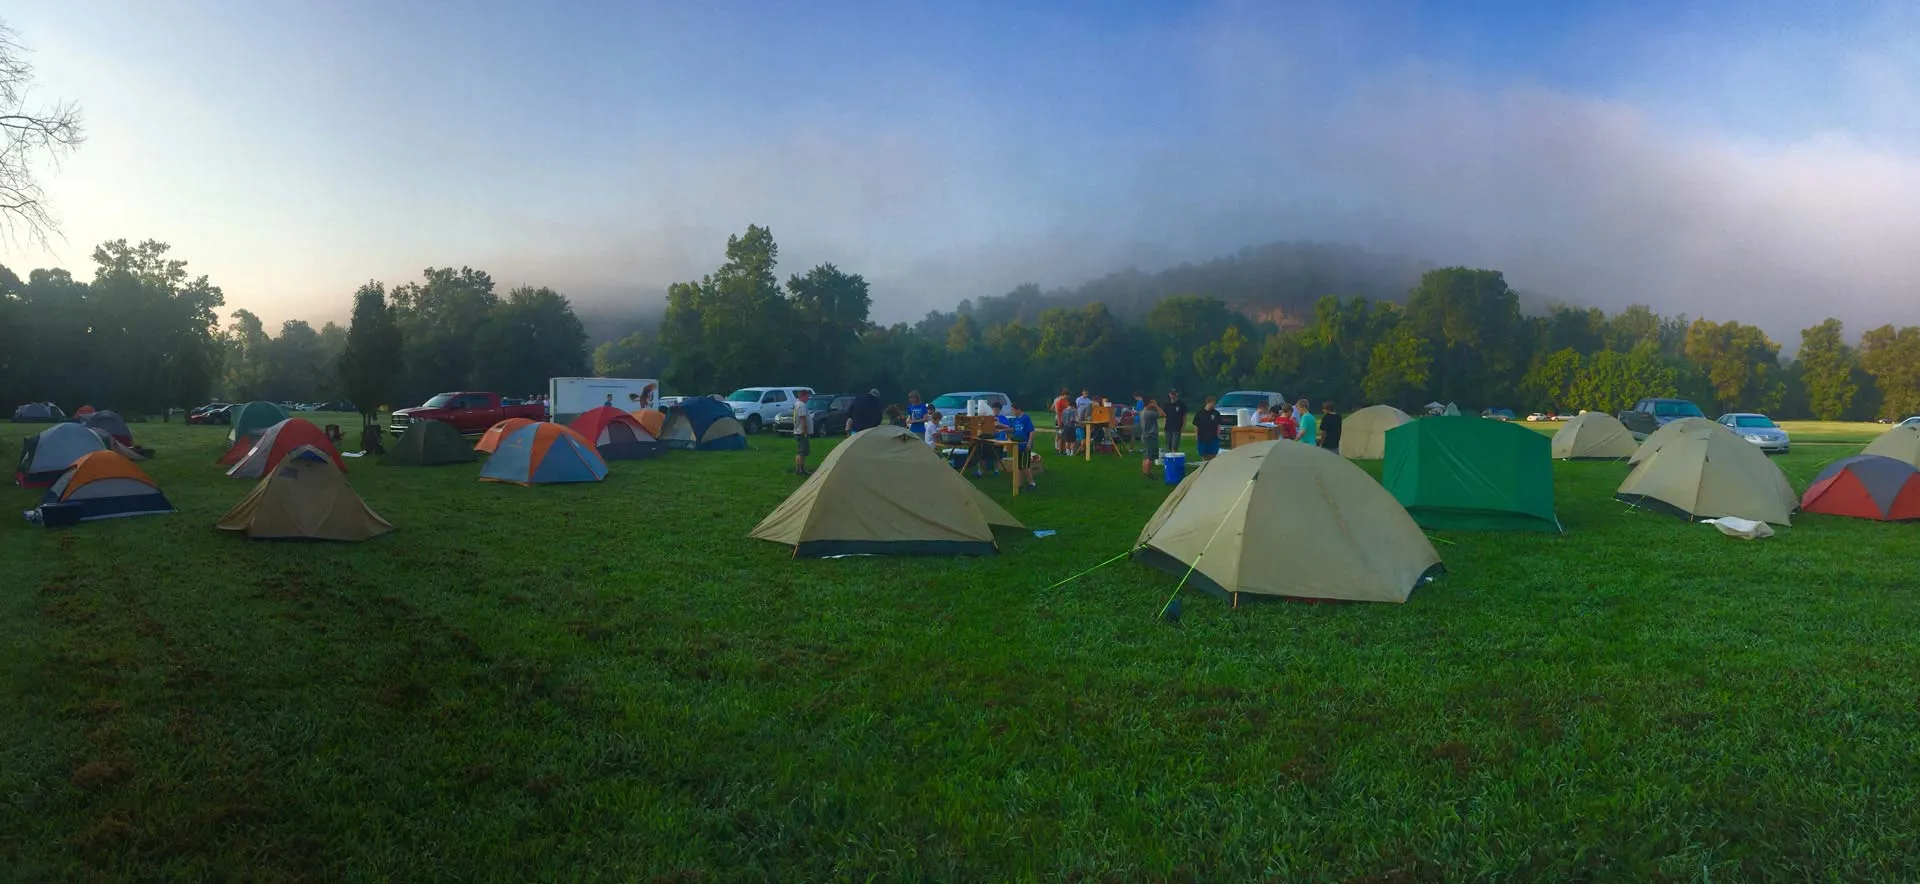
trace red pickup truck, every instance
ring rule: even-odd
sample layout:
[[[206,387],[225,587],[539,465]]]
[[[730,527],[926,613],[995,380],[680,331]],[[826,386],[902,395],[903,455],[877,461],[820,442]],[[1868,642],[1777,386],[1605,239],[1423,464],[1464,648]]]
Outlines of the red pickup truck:
[[[496,392],[445,392],[431,397],[421,406],[392,411],[390,431],[397,435],[415,420],[434,420],[449,424],[466,435],[481,434],[501,420],[517,417],[544,422],[548,416],[544,403],[506,404]]]

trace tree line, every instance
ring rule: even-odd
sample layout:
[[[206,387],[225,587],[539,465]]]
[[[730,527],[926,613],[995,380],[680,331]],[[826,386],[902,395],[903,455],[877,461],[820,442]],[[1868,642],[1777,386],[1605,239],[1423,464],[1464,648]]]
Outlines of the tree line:
[[[593,354],[597,374],[660,377],[672,393],[700,394],[759,384],[802,383],[844,391],[878,387],[890,398],[949,390],[992,388],[1037,405],[1061,388],[1089,386],[1119,396],[1138,390],[1182,389],[1191,395],[1239,388],[1272,390],[1352,407],[1379,402],[1414,410],[1430,400],[1525,411],[1618,411],[1647,396],[1685,396],[1709,411],[1757,410],[1787,418],[1863,420],[1920,413],[1920,326],[1874,328],[1850,343],[1837,319],[1803,330],[1796,358],[1782,359],[1780,346],[1755,325],[1662,315],[1641,304],[1615,312],[1555,305],[1533,314],[1499,271],[1459,267],[1427,269],[1401,300],[1324,294],[1299,316],[1264,307],[1256,285],[1245,280],[1246,254],[1213,277],[1229,292],[1165,290],[1208,280],[1190,265],[1160,275],[1120,274],[1095,283],[1128,286],[1131,315],[1104,301],[1083,302],[1085,290],[1049,295],[1030,285],[910,323],[872,324],[867,282],[828,263],[778,283],[776,242],[768,229],[753,225],[728,241],[725,264],[700,280],[670,286],[666,316],[658,326],[603,345]],[[1298,278],[1274,286],[1300,289]]]
[[[96,248],[91,281],[58,269],[34,270],[25,280],[0,267],[0,402],[47,400],[153,414],[213,398],[354,402],[365,412],[463,386],[520,395],[542,390],[548,377],[587,374],[660,378],[672,394],[722,393],[739,386],[790,382],[847,391],[876,387],[895,400],[911,390],[995,389],[1038,405],[1060,388],[1090,386],[1113,395],[1177,388],[1193,395],[1239,388],[1272,390],[1352,407],[1382,402],[1413,409],[1430,400],[1520,410],[1618,410],[1645,396],[1684,396],[1710,411],[1755,409],[1786,418],[1867,419],[1920,414],[1920,326],[1881,326],[1852,339],[1832,318],[1805,330],[1794,359],[1755,325],[1660,315],[1644,305],[1613,313],[1558,305],[1531,313],[1498,271],[1457,267],[1427,269],[1401,299],[1325,294],[1305,309],[1288,309],[1308,283],[1288,277],[1265,299],[1247,278],[1247,257],[1155,274],[1117,274],[1064,293],[1025,286],[908,323],[875,324],[866,279],[827,263],[781,281],[772,231],[753,225],[728,241],[724,263],[698,280],[670,285],[662,320],[587,353],[588,333],[565,296],[544,287],[519,287],[500,295],[488,273],[470,268],[428,268],[420,279],[391,286],[372,280],[355,292],[350,326],[289,319],[272,335],[251,311],[235,310],[221,326],[224,292],[156,242],[113,241]],[[1132,292],[1118,306],[1084,296],[1117,284]],[[1344,277],[1293,252],[1290,265],[1331,280]],[[1289,273],[1266,252],[1270,272]]]
[[[273,335],[251,310],[234,310],[225,326],[219,322],[225,294],[204,275],[192,276],[164,243],[115,240],[95,249],[93,279],[81,280],[63,268],[33,270],[26,279],[0,266],[0,403],[50,400],[71,409],[84,403],[134,414],[157,414],[214,399],[358,403],[363,412],[394,404],[413,404],[440,390],[467,387],[531,394],[545,389],[547,377],[585,374],[588,364],[587,333],[565,297],[546,287],[518,287],[501,296],[488,273],[470,268],[428,268],[421,279],[392,286],[370,281],[354,294],[354,321],[347,329],[329,321],[316,330],[307,320],[286,320]]]

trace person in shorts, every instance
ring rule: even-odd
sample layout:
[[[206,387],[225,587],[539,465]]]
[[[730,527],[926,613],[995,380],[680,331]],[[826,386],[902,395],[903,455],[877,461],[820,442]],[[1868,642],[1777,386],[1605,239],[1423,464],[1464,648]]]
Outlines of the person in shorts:
[[[1159,458],[1160,429],[1164,413],[1156,399],[1148,399],[1138,411],[1136,419],[1143,454],[1142,467],[1143,477],[1153,478],[1153,467]]]
[[[1006,435],[1017,443],[1017,452],[1014,467],[1018,472],[1017,480],[1030,489],[1037,487],[1031,469],[1031,443],[1035,428],[1033,420],[1016,404],[1009,402],[1005,413],[997,418],[997,422],[1006,428]]]
[[[811,426],[811,415],[808,405],[811,395],[809,391],[803,389],[797,391],[793,413],[793,432],[796,446],[795,475],[804,477],[810,475],[811,471],[807,467],[807,461],[810,454]]]
[[[1202,408],[1192,414],[1198,454],[1205,460],[1211,460],[1218,455],[1220,448],[1219,435],[1222,419],[1221,413],[1217,410],[1215,396],[1206,396],[1203,402]]]

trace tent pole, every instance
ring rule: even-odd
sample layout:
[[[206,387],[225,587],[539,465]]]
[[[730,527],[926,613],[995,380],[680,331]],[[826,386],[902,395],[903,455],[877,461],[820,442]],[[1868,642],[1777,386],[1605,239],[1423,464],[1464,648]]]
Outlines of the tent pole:
[[[1249,479],[1241,493],[1227,509],[1220,522],[1206,544],[1177,584],[1172,594],[1157,615],[1155,619],[1164,619],[1165,615],[1180,591],[1196,569],[1198,565],[1219,535],[1226,522],[1257,480],[1257,475]],[[1237,590],[1235,606],[1237,609]]]

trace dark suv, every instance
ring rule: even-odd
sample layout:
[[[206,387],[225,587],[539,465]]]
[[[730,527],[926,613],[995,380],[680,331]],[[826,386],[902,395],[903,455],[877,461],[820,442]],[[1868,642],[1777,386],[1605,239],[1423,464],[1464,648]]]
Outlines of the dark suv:
[[[856,397],[850,394],[815,394],[809,399],[808,406],[811,418],[811,436],[846,435],[850,422],[850,409]],[[776,415],[772,425],[777,434],[793,435],[793,415],[790,408]]]
[[[1644,441],[1645,437],[1670,422],[1689,417],[1705,418],[1703,411],[1691,401],[1671,398],[1646,398],[1636,403],[1632,409],[1620,412],[1617,417],[1632,433],[1636,439]]]

